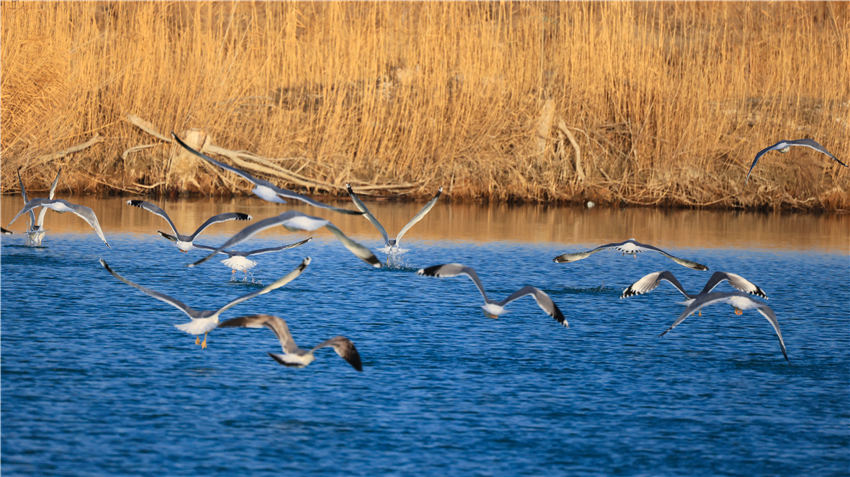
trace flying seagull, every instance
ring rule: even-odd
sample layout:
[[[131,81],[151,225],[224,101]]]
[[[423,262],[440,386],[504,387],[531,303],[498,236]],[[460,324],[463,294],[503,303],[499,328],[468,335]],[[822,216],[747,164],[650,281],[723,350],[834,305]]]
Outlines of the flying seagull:
[[[244,252],[225,250],[219,251],[218,253],[227,255],[229,257],[220,262],[232,269],[232,274],[238,271],[244,272],[247,278],[248,271],[255,267],[257,262],[247,258],[250,256],[290,249],[304,244],[312,240],[312,236],[298,242],[281,246],[266,248]],[[214,251],[218,248],[210,246],[195,243],[194,247],[200,249]],[[166,233],[160,232],[161,236],[171,241],[176,241],[176,237]]]
[[[474,282],[486,302],[482,307],[486,316],[495,319],[508,312],[504,307],[511,302],[527,295],[531,295],[537,303],[541,309],[563,326],[568,327],[569,325],[563,314],[547,294],[541,290],[532,286],[526,286],[515,292],[501,302],[489,299],[479,278],[473,268],[457,263],[450,263],[423,268],[417,271],[418,275],[438,277],[453,277],[461,275],[466,275]]]
[[[208,227],[213,224],[230,221],[248,221],[252,219],[250,215],[238,212],[222,213],[209,218],[202,224],[190,235],[186,235],[180,234],[172,221],[165,211],[159,207],[151,203],[140,200],[128,200],[126,204],[146,210],[165,219],[175,235],[173,236],[161,231],[157,231],[160,235],[175,242],[179,250],[183,252],[187,252],[193,248],[193,241],[200,233]]]
[[[371,213],[366,206],[353,191],[350,184],[346,184],[347,190],[357,209],[361,211],[364,215],[378,230],[382,235],[386,245],[380,250],[386,253],[395,253],[399,254],[408,251],[400,248],[399,243],[404,234],[417,223],[422,220],[427,213],[431,210],[436,203],[442,192],[442,187],[440,187],[437,193],[401,230],[398,234],[395,239],[390,239],[385,229]]]
[[[791,146],[801,146],[810,148],[825,154],[846,168],[848,166],[841,161],[820,144],[812,139],[804,138],[805,139],[791,140],[786,140],[780,141],[773,145],[763,149],[757,153],[748,172],[745,183],[747,182],[751,172],[762,155],[775,149],[781,153],[787,153],[790,149]]]
[[[312,363],[315,359],[314,352],[320,348],[333,347],[334,351],[358,371],[362,371],[361,359],[354,343],[344,336],[337,336],[323,342],[309,350],[299,348],[293,339],[285,320],[276,316],[264,314],[255,314],[236,318],[225,321],[218,325],[219,328],[233,327],[256,328],[266,327],[272,330],[280,342],[284,354],[270,353],[267,354],[283,366],[302,368]]]
[[[628,254],[633,255],[636,259],[637,253],[648,251],[656,251],[669,258],[680,265],[697,270],[708,270],[707,266],[688,260],[676,257],[654,246],[640,243],[632,239],[622,242],[605,244],[588,251],[575,253],[567,253],[557,256],[552,260],[556,263],[566,263],[573,262],[584,259],[597,252],[610,248],[614,248],[623,253],[623,255]]]
[[[714,272],[698,295],[693,295],[688,293],[670,271],[662,271],[648,274],[638,280],[623,291],[620,298],[626,298],[632,296],[648,293],[658,287],[662,281],[667,281],[688,299],[682,303],[688,305],[692,303],[696,297],[709,293],[719,284],[727,279],[730,285],[742,292],[749,293],[760,297],[766,299],[768,298],[764,291],[759,287],[743,277],[734,273],[722,272]]]
[[[45,236],[46,232],[43,228],[44,219],[48,208],[42,208],[39,212],[37,220],[34,213],[31,209],[29,212],[29,224],[26,232],[27,236],[26,243],[27,246],[40,246]],[[61,172],[60,168],[49,190],[48,199],[53,199]],[[29,201],[27,195],[20,173],[21,167],[19,167],[17,173],[22,194],[25,204]]]
[[[291,231],[313,231],[321,227],[327,228],[338,238],[349,251],[362,260],[377,268],[381,268],[381,263],[369,249],[347,237],[343,232],[328,220],[311,216],[295,211],[288,211],[276,216],[261,220],[246,227],[237,233],[207,256],[187,266],[194,267],[210,259],[218,253],[237,244],[266,229],[279,225]]]
[[[356,215],[362,214],[362,212],[339,208],[317,201],[308,197],[279,187],[265,180],[257,178],[239,169],[220,162],[192,148],[185,143],[172,131],[172,136],[178,144],[191,153],[217,166],[235,173],[254,184],[252,191],[255,195],[266,201],[277,203],[287,203],[283,198],[298,200],[317,207],[333,210],[342,213]]]
[[[755,309],[768,320],[778,337],[781,350],[786,360],[788,360],[786,349],[776,316],[772,309],[766,304],[753,298],[745,293],[735,292],[713,292],[697,296],[691,304],[683,311],[672,325],[658,336],[663,336],[668,332],[684,321],[687,317],[706,306],[721,303],[726,303],[732,306],[737,310],[742,310]]]
[[[191,322],[175,325],[179,329],[196,336],[196,345],[200,340],[199,335],[204,334],[204,340],[201,344],[202,348],[206,349],[207,334],[219,325],[219,315],[226,310],[244,301],[267,293],[285,285],[299,276],[311,261],[309,256],[290,273],[258,291],[247,294],[233,300],[216,310],[196,310],[169,296],[139,285],[124,278],[110,268],[104,260],[100,258],[100,264],[117,279],[133,287],[154,298],[169,304],[179,309],[191,318]]]
[[[9,223],[10,225],[21,215],[31,211],[38,207],[45,207],[61,213],[68,212],[72,212],[87,221],[94,230],[100,239],[109,247],[108,243],[99,224],[97,217],[91,208],[84,206],[70,203],[62,199],[56,199],[36,198],[27,202],[23,209],[18,212]]]

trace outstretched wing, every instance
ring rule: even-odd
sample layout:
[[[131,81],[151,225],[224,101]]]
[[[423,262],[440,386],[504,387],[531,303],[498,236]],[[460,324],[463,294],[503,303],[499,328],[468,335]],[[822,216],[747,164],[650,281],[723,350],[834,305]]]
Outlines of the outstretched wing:
[[[779,326],[778,321],[773,311],[770,307],[765,304],[760,305],[762,306],[758,306],[756,310],[769,321],[775,332],[779,341],[780,347],[783,354],[787,362],[789,360],[784,342]]]
[[[348,237],[338,228],[334,224],[327,222],[324,227],[331,231],[344,246],[356,256],[362,260],[376,268],[381,268],[381,263],[373,253],[366,247]]]
[[[343,336],[336,336],[317,345],[310,351],[315,351],[321,348],[328,347],[333,347],[334,351],[355,369],[362,372],[362,364],[360,356],[353,342]]]
[[[708,267],[699,263],[677,257],[655,246],[641,243],[631,240],[634,244],[645,249],[655,251],[669,258],[678,264],[692,269],[704,271],[704,270],[708,270]]]
[[[49,190],[48,199],[53,199],[55,194],[55,190],[58,184],[58,182],[61,172],[61,167],[57,172],[57,174]],[[43,225],[45,216],[48,209],[43,207],[39,212],[38,218],[37,219],[36,224],[40,229]]]
[[[710,292],[720,283],[725,280],[728,280],[730,285],[743,292],[752,294],[767,299],[766,294],[759,287],[743,277],[737,274],[717,271],[719,272],[714,272],[700,293],[701,294],[705,294]]]
[[[385,229],[368,209],[365,205],[353,191],[350,184],[345,184],[350,197],[354,203],[357,209],[361,211],[367,220],[373,224],[378,230],[381,233],[386,244],[389,244],[389,238]]]
[[[848,167],[846,164],[841,161],[831,153],[823,146],[817,142],[809,138],[799,139],[800,140],[787,141],[787,144],[790,145],[803,146],[811,148],[828,156],[843,166]]]
[[[166,220],[175,235],[180,235],[174,224],[168,215],[164,210],[157,206],[152,203],[141,200],[128,200],[126,204],[136,207],[141,208],[150,212]]]
[[[285,276],[268,285],[260,290],[242,296],[231,301],[219,309],[216,313],[220,313],[228,309],[237,304],[260,295],[262,295],[279,288],[290,282],[299,276],[310,263],[312,258],[306,257],[297,267]]]
[[[611,243],[599,246],[589,251],[572,253],[567,253],[557,256],[552,260],[556,263],[569,263],[584,259],[595,253],[605,249],[618,247],[626,243],[627,241],[616,243]]]
[[[434,197],[411,219],[401,230],[396,237],[396,244],[398,245],[402,238],[405,233],[417,223],[422,220],[427,213],[433,208],[440,196],[442,192],[442,186],[438,190],[438,191]]]
[[[284,250],[294,248],[302,245],[312,240],[312,236],[305,239],[294,243],[288,244],[281,246],[259,249],[238,254],[246,257],[248,256],[262,254]]]
[[[418,275],[437,277],[443,278],[464,275],[468,276],[475,284],[485,301],[489,301],[485,290],[475,270],[470,267],[457,263],[450,263],[446,264],[436,265],[421,269],[417,271]]]
[[[25,205],[29,202],[25,187],[20,174],[21,166],[17,170],[17,174],[19,181],[21,192]],[[34,213],[31,208],[29,212],[30,218],[28,227],[31,231],[36,223],[36,218]]]
[[[212,224],[230,221],[248,221],[252,220],[252,216],[243,213],[233,212],[228,213],[224,213],[213,216],[208,219],[196,229],[194,233],[189,236],[192,241],[193,239],[205,229]]]
[[[762,155],[772,150],[776,150],[783,149],[789,145],[789,143],[785,141],[780,141],[775,144],[765,148],[759,151],[756,155],[747,174],[745,182],[747,182],[751,172]]]
[[[109,273],[119,280],[133,287],[154,298],[169,304],[177,308],[186,314],[191,318],[199,318],[199,312],[181,302],[174,298],[164,294],[147,288],[130,281],[113,271],[103,259],[100,259],[99,262]]]
[[[235,318],[221,322],[218,326],[220,328],[234,327],[255,328],[267,327],[272,330],[280,342],[282,349],[285,353],[292,353],[297,352],[298,348],[292,337],[285,320],[276,316],[264,314],[254,314]]]
[[[500,306],[504,306],[513,301],[527,295],[531,295],[541,309],[565,327],[570,327],[563,314],[547,294],[538,288],[531,286],[525,286],[508,297],[499,303]]]
[[[684,289],[680,283],[670,271],[663,271],[659,272],[654,272],[646,275],[635,282],[622,292],[620,299],[636,295],[640,295],[651,291],[658,287],[662,281],[667,281],[679,291],[687,298],[692,298]]]

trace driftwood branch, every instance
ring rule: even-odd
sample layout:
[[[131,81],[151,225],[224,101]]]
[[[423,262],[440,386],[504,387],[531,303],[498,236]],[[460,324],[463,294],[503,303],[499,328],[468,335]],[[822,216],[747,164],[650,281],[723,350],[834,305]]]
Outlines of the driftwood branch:
[[[563,120],[559,120],[558,129],[565,135],[573,147],[575,154],[575,168],[578,176],[579,182],[584,183],[585,181],[585,175],[581,158],[581,151],[577,142],[574,136],[568,128]]]
[[[72,146],[62,151],[40,156],[29,166],[25,168],[27,169],[38,166],[45,163],[50,162],[55,160],[91,147],[93,145],[104,141],[104,138],[98,134],[97,134],[86,142]]]

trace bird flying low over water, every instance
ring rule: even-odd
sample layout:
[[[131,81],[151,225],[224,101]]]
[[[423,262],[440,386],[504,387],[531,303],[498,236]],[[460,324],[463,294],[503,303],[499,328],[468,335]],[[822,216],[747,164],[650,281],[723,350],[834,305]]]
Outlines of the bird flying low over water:
[[[10,225],[21,215],[31,211],[38,207],[44,207],[61,213],[68,212],[72,212],[85,220],[94,230],[100,239],[109,247],[108,243],[99,224],[97,217],[91,208],[84,206],[71,203],[61,199],[55,199],[37,198],[29,201],[13,218],[9,223]]]
[[[192,148],[185,143],[172,131],[172,136],[178,144],[191,153],[221,168],[233,172],[254,184],[252,191],[255,195],[266,201],[277,203],[286,203],[284,199],[292,199],[301,201],[313,206],[327,209],[346,214],[359,215],[363,212],[346,209],[338,208],[315,200],[308,197],[279,187],[265,180],[257,178],[235,167],[224,164]]]
[[[248,271],[255,267],[257,262],[247,258],[251,256],[280,251],[297,247],[310,241],[313,237],[308,238],[297,242],[281,246],[259,249],[245,252],[225,250],[218,251],[217,253],[229,256],[220,262],[232,269],[232,273],[239,271],[243,272],[247,275]],[[195,243],[194,248],[213,251],[217,251],[216,247],[209,246]],[[161,233],[164,238],[172,241],[176,241],[175,237],[169,234]]]
[[[39,211],[37,220],[32,209],[29,212],[29,223],[27,233],[26,245],[31,246],[40,246],[46,233],[43,226],[45,216],[48,209],[44,207]],[[57,173],[55,178],[49,190],[48,199],[53,199],[61,172],[61,168]],[[28,202],[27,193],[20,174],[21,167],[19,167],[17,173],[22,194],[25,204]]]
[[[707,266],[688,260],[676,257],[654,246],[640,243],[632,239],[622,242],[605,244],[588,251],[573,253],[567,253],[557,256],[552,260],[556,263],[566,263],[573,262],[584,259],[593,254],[602,250],[613,248],[619,251],[624,255],[629,254],[636,257],[637,253],[649,251],[655,251],[671,259],[675,262],[686,267],[697,270],[708,270]]]
[[[526,286],[515,292],[501,302],[489,299],[483,286],[474,269],[458,263],[450,263],[448,264],[437,265],[418,270],[417,274],[426,276],[439,277],[453,277],[461,275],[466,275],[474,282],[486,302],[482,307],[486,316],[494,319],[508,312],[504,307],[511,302],[527,295],[531,295],[542,310],[565,327],[569,325],[563,314],[547,294],[541,290],[532,286]]]
[[[401,230],[398,234],[395,239],[390,239],[385,229],[354,192],[350,184],[346,184],[348,192],[357,209],[361,211],[364,215],[378,230],[382,235],[385,242],[385,246],[381,251],[388,253],[403,253],[408,251],[400,248],[399,244],[404,234],[417,223],[422,220],[427,213],[434,207],[443,190],[441,186],[436,194]]]
[[[268,228],[280,225],[291,231],[313,231],[321,227],[325,227],[332,232],[349,251],[362,260],[377,268],[381,268],[381,263],[369,249],[347,237],[343,232],[328,220],[311,216],[295,211],[289,211],[276,216],[261,220],[241,230],[207,256],[189,265],[190,268],[199,265],[210,259],[223,250],[233,246]]]
[[[847,165],[841,161],[831,153],[823,146],[812,139],[804,138],[805,139],[791,140],[786,140],[780,141],[773,145],[763,149],[757,153],[746,177],[746,182],[747,182],[751,172],[762,155],[775,149],[781,153],[787,153],[790,149],[791,146],[799,146],[808,147],[824,154],[825,154],[843,166],[848,167]]]
[[[252,220],[251,216],[247,214],[236,212],[218,214],[208,219],[202,224],[190,235],[186,235],[180,234],[176,227],[166,212],[159,207],[151,203],[141,200],[128,200],[126,204],[146,210],[165,219],[175,235],[173,236],[158,230],[157,232],[162,236],[169,239],[173,238],[178,249],[183,252],[187,252],[193,248],[193,241],[199,234],[212,224],[236,220],[237,221],[247,221]]]
[[[766,304],[753,298],[745,293],[735,292],[712,292],[697,296],[679,316],[673,324],[658,336],[663,336],[685,320],[689,316],[706,306],[721,303],[726,303],[732,306],[737,310],[741,310],[756,309],[760,314],[766,318],[773,328],[778,338],[781,350],[786,360],[788,360],[786,349],[776,316],[772,309]]]
[[[314,351],[326,347],[333,347],[334,351],[358,371],[363,370],[360,356],[353,342],[343,336],[337,336],[323,342],[309,350],[299,348],[293,339],[285,320],[276,316],[264,314],[255,314],[227,320],[218,325],[219,328],[233,327],[256,328],[266,327],[272,330],[280,342],[284,354],[268,353],[273,359],[284,366],[302,368],[315,361]]]
[[[204,334],[204,340],[201,344],[202,348],[206,348],[207,334],[219,325],[219,315],[226,310],[244,301],[267,293],[283,286],[298,277],[311,262],[311,258],[307,257],[293,271],[269,285],[257,291],[244,295],[229,302],[217,310],[196,310],[174,298],[164,294],[139,285],[126,279],[111,269],[104,260],[100,258],[100,264],[117,279],[131,286],[156,299],[174,306],[190,317],[191,322],[175,325],[176,328],[196,336],[196,345],[200,342],[199,335]]]
[[[722,272],[714,272],[698,295],[693,295],[688,293],[670,271],[662,271],[648,274],[638,280],[623,291],[620,298],[625,298],[650,292],[659,286],[662,281],[667,281],[688,299],[682,303],[686,305],[691,304],[696,297],[709,293],[718,285],[724,281],[728,280],[729,284],[741,292],[749,293],[767,299],[765,292],[759,287],[743,277],[734,273]]]

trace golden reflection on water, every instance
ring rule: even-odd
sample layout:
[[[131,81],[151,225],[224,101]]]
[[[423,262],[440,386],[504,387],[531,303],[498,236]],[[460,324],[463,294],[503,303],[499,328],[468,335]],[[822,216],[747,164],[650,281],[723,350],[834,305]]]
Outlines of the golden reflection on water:
[[[404,240],[434,240],[540,242],[562,243],[566,247],[576,244],[589,246],[632,238],[662,247],[679,248],[729,248],[798,249],[850,253],[850,215],[806,214],[769,214],[746,212],[701,210],[668,210],[641,208],[616,209],[610,208],[549,207],[541,205],[496,205],[452,204],[444,201],[438,203],[425,218],[405,235]],[[236,211],[252,214],[255,221],[292,209],[331,220],[347,234],[362,240],[380,240],[380,233],[363,217],[345,215],[296,203],[282,205],[268,203],[253,197],[217,198],[153,201],[168,213],[181,233],[188,234],[209,217],[218,213]],[[164,220],[144,210],[126,205],[127,198],[68,197],[64,199],[93,208],[106,235],[118,233],[155,234],[157,230],[170,230]],[[371,201],[367,199],[366,204],[392,238],[425,203]],[[48,211],[44,226],[49,233],[90,233],[91,229],[83,220],[73,214]],[[4,195],[0,201],[0,214],[4,228],[24,203],[18,195]],[[245,226],[247,222],[231,222],[211,226],[203,235],[230,235]],[[10,228],[17,233],[25,231],[27,218],[20,217]],[[282,228],[272,228],[265,235],[290,234]],[[353,209],[353,203],[338,201],[335,205]],[[327,235],[322,228],[316,235]],[[203,243],[215,244],[214,239]]]

